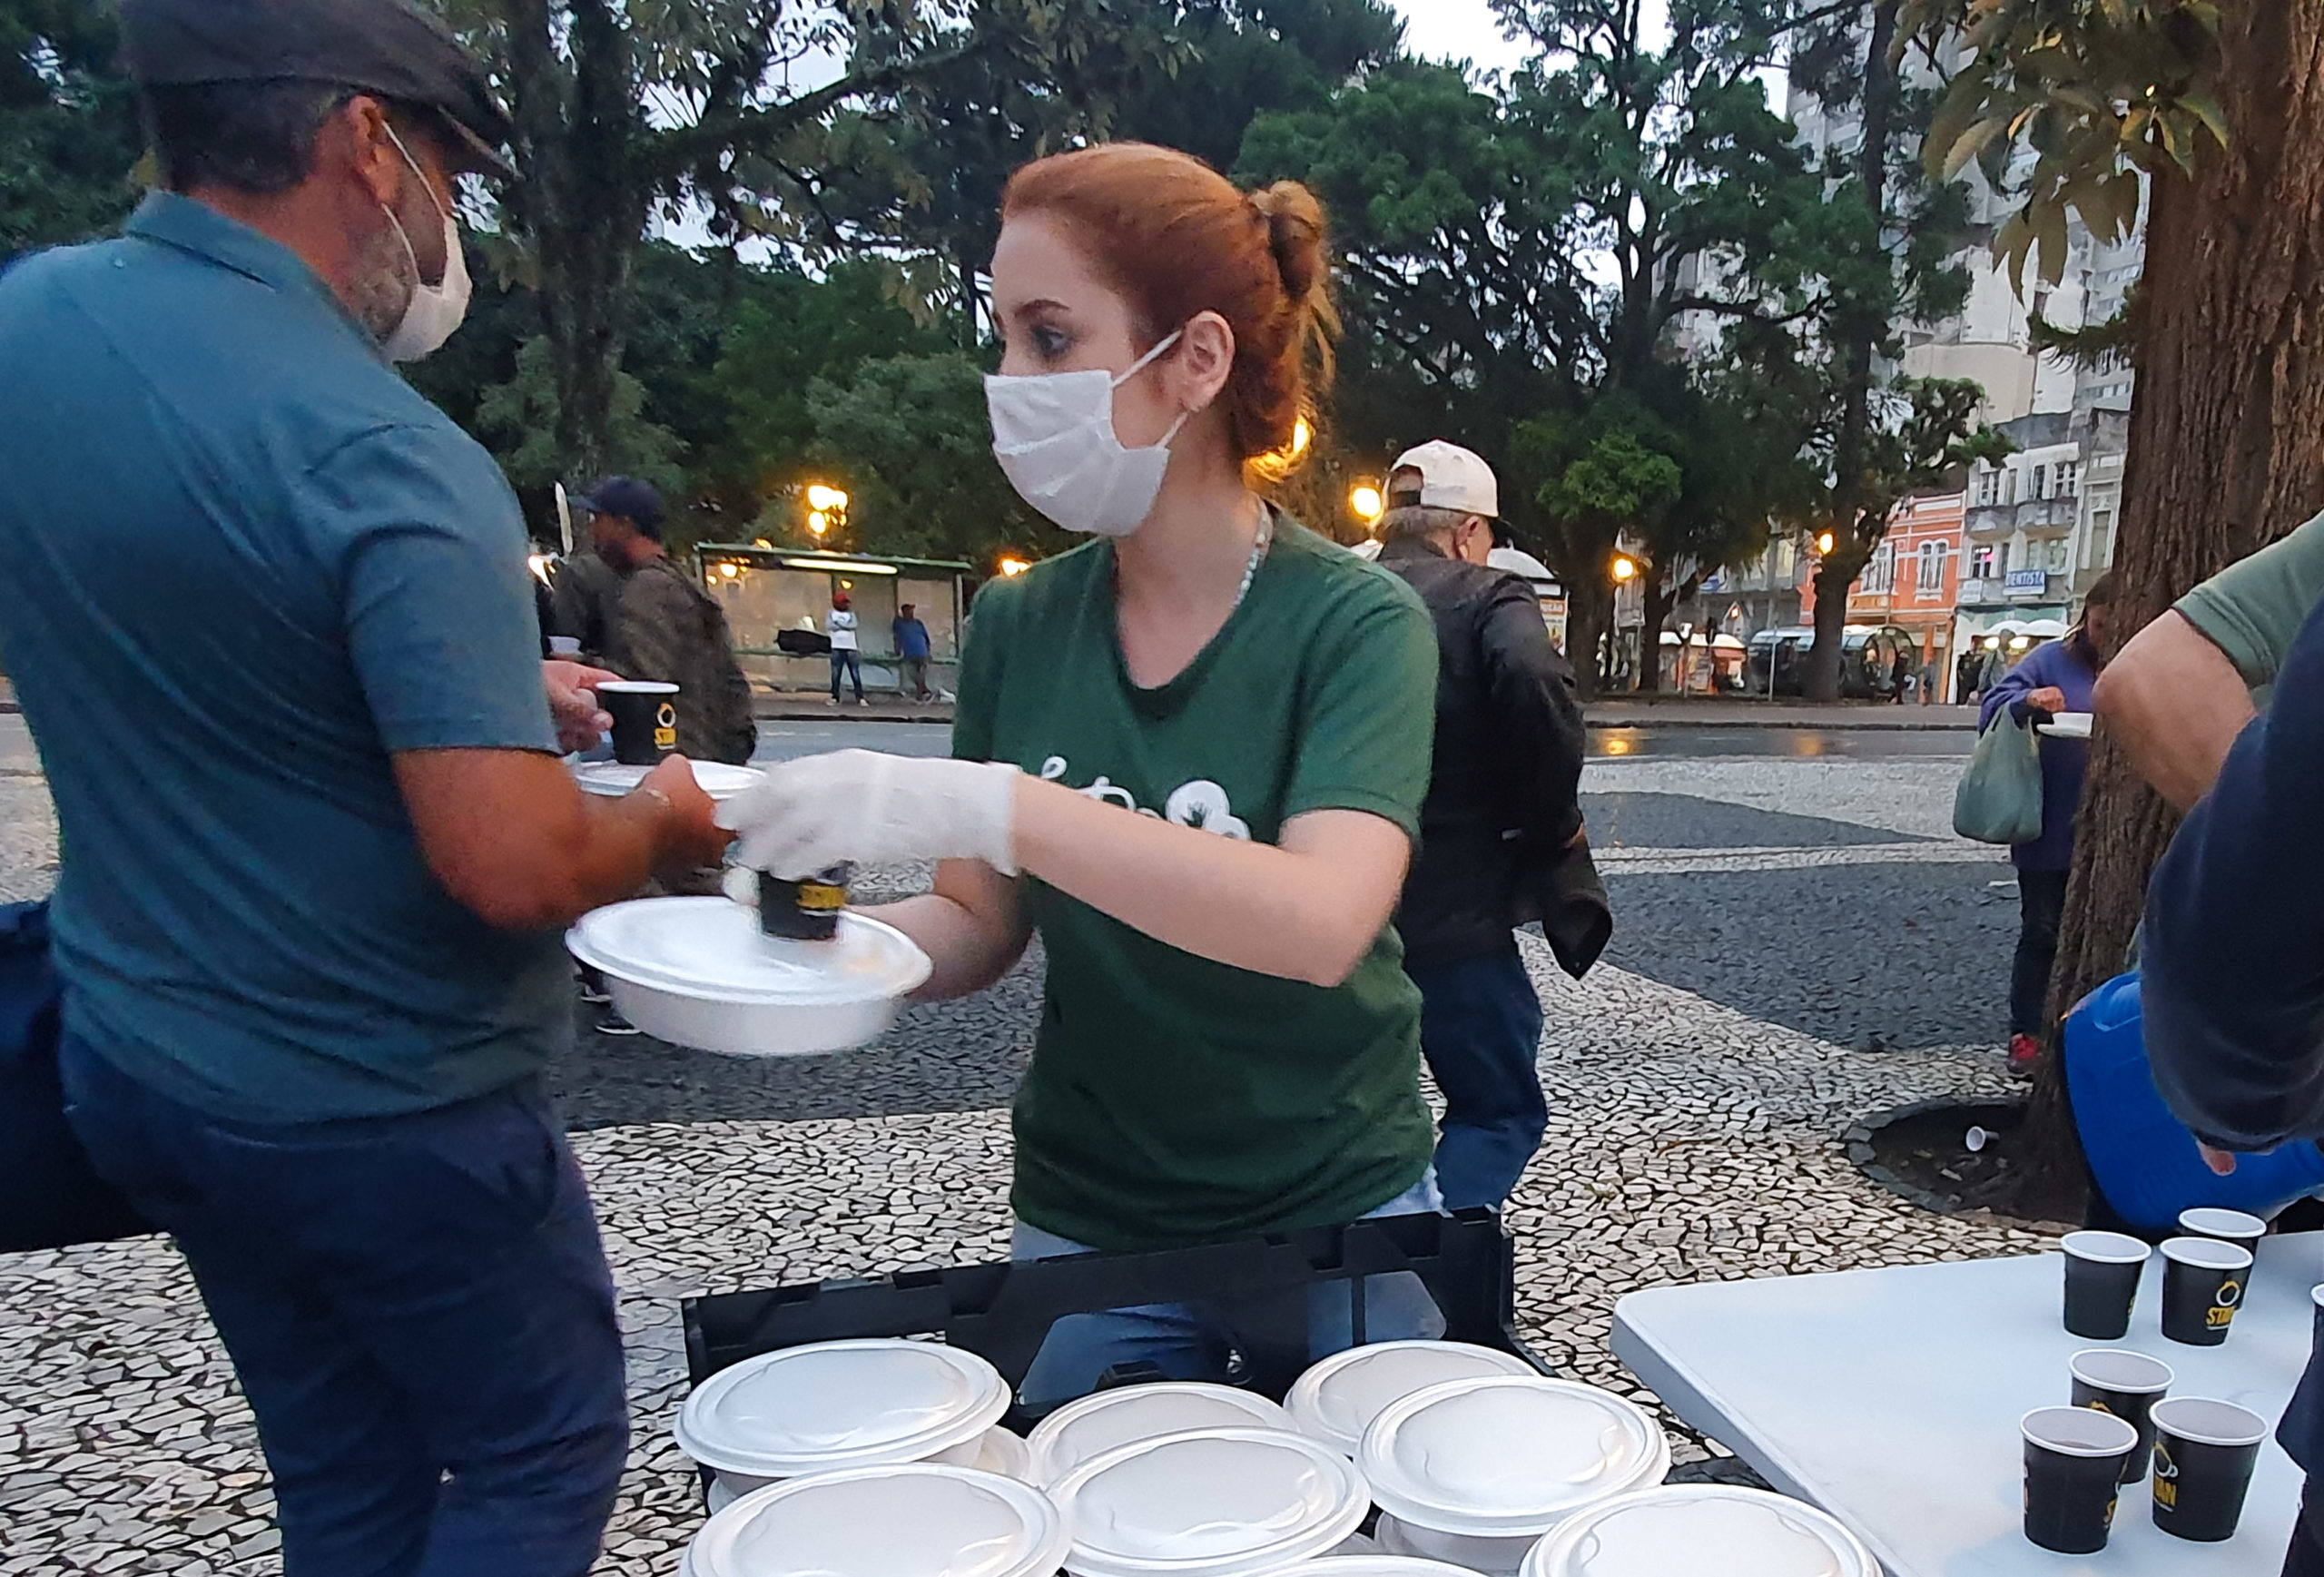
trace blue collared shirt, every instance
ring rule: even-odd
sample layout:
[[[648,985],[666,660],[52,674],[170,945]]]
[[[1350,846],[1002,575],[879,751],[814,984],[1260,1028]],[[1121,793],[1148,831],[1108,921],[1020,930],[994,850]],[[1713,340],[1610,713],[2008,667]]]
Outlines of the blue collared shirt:
[[[30,256],[0,280],[0,651],[48,774],[64,849],[54,926],[72,1027],[125,1071],[197,1108],[246,1121],[298,1121],[416,1111],[492,1090],[534,1073],[570,1030],[566,966],[556,935],[499,932],[455,902],[427,868],[392,771],[395,753],[438,748],[556,749],[542,683],[521,514],[491,457],[397,376],[322,281],[287,248],[189,198],[153,195],[117,240]]]

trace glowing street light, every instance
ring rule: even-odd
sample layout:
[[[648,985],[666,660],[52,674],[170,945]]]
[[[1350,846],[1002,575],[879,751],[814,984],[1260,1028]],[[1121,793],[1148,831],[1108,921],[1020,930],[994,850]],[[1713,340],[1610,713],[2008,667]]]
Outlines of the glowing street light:
[[[1348,500],[1351,512],[1368,526],[1375,526],[1383,517],[1385,511],[1385,500],[1380,488],[1364,482],[1351,488]]]
[[[1832,532],[1827,531],[1820,534],[1816,539],[1817,551],[1821,555],[1828,556],[1835,549],[1836,538]]]
[[[1635,578],[1639,572],[1637,562],[1626,556],[1618,556],[1613,559],[1610,568],[1612,578],[1617,584],[1625,584]]]
[[[810,514],[807,524],[811,534],[819,538],[826,535],[831,523],[829,515],[823,511],[819,509]]]
[[[998,564],[1000,574],[1006,577],[1016,577],[1027,572],[1030,567],[1029,562],[1020,557],[1010,556],[1002,557]]]
[[[843,511],[849,507],[850,498],[845,491],[819,483],[808,485],[804,495],[811,509],[827,516]]]
[[[738,577],[738,567],[731,561],[721,563],[717,568],[722,578],[731,581]]]

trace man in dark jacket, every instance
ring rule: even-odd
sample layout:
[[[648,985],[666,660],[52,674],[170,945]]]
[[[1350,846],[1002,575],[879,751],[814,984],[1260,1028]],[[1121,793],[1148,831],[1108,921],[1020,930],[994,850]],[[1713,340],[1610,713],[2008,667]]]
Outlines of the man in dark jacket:
[[[2319,783],[2324,783],[2324,606],[2311,611],[2281,668],[2270,712],[2245,724],[2210,792],[2196,804],[2154,876],[2148,896],[2142,968],[2143,1036],[2158,1087],[2174,1111],[2204,1140],[2214,1169],[2231,1170],[2235,1152],[2259,1153],[2292,1140],[2324,1138],[2324,842],[2315,835]],[[2309,1475],[2285,1577],[2324,1577],[2324,1495],[2315,1477],[2324,1467],[2324,1367],[2312,1358],[2277,1432],[2285,1451]]]
[[[1448,1104],[1435,1168],[1447,1207],[1501,1207],[1537,1147],[1547,1123],[1536,1064],[1542,1013],[1515,942],[1513,927],[1537,915],[1551,922],[1571,900],[1553,890],[1576,860],[1587,866],[1577,794],[1585,742],[1569,666],[1550,640],[1535,593],[1522,577],[1488,567],[1498,520],[1497,479],[1475,454],[1439,440],[1402,456],[1392,474],[1381,563],[1410,582],[1433,612],[1441,650],[1432,784],[1422,811],[1422,839],[1396,919],[1410,975],[1423,993],[1423,1049]],[[1595,928],[1581,969],[1604,942],[1603,930]]]
[[[678,753],[695,761],[747,764],[757,744],[748,680],[740,668],[724,611],[694,578],[671,562],[662,541],[663,503],[656,488],[635,478],[611,477],[576,502],[590,511],[596,552],[623,577],[606,657],[625,677],[678,685]]]

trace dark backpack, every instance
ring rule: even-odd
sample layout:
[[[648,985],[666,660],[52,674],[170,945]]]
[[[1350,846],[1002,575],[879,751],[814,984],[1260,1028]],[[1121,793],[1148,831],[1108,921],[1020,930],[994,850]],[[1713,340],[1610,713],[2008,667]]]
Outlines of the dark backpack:
[[[0,1252],[15,1252],[115,1239],[153,1231],[118,1190],[97,1175],[65,1119],[57,1057],[61,1029],[62,985],[51,957],[48,911],[45,902],[0,905]]]

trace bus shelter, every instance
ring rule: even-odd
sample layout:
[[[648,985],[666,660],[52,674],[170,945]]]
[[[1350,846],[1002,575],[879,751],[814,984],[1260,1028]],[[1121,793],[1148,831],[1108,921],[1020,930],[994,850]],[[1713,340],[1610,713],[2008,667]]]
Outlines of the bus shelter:
[[[910,605],[928,630],[931,643],[930,685],[946,695],[955,690],[970,566],[961,562],[776,548],[753,544],[704,543],[696,550],[704,583],[725,612],[743,665],[754,681],[779,691],[816,691],[830,687],[828,623],[834,593],[846,590],[859,624],[860,658],[866,689],[901,690],[892,625],[902,606]]]

